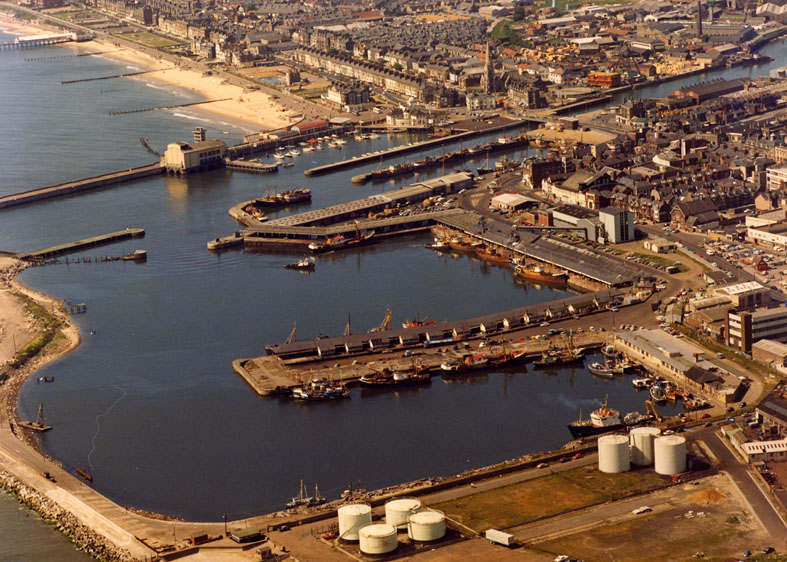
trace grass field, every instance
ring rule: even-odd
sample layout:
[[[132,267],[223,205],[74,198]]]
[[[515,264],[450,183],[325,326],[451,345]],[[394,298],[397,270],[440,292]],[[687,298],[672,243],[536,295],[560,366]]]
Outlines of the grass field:
[[[78,21],[87,18],[95,17],[94,13],[84,10],[79,10],[77,11],[70,11],[60,12],[49,14],[56,18],[69,22]]]
[[[666,266],[672,266],[675,261],[681,261],[675,254],[671,255],[667,257],[644,253],[637,252],[633,254],[637,257],[642,258],[655,263]],[[685,265],[681,264],[680,266],[677,266],[680,272],[688,271],[688,269]]]
[[[122,35],[123,38],[128,40],[148,47],[157,48],[171,47],[182,44],[177,41],[146,32],[135,32],[133,33],[126,33]]]
[[[296,90],[292,90],[292,94],[299,96],[307,100],[320,99],[321,95],[326,92],[326,88],[319,88],[317,89],[310,89]]]
[[[559,473],[549,473],[543,477],[510,486],[482,492],[463,498],[442,503],[432,506],[445,512],[447,516],[479,532],[491,528],[504,529],[602,502],[660,488],[666,484],[669,480],[650,471],[635,471],[617,474],[600,473],[595,467],[585,467]]]

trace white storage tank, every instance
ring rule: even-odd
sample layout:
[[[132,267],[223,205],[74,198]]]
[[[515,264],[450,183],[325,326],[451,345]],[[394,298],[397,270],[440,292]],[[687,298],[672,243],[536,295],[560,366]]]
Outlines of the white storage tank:
[[[598,448],[599,470],[605,473],[618,473],[630,470],[629,451],[629,441],[628,436],[617,434],[599,436],[598,443]]]
[[[380,523],[367,525],[363,527],[359,530],[359,545],[361,553],[374,555],[379,554],[386,554],[392,552],[397,549],[398,545],[397,534],[397,529],[394,525]]]
[[[423,503],[420,500],[412,498],[399,498],[388,501],[385,505],[385,513],[386,523],[394,526],[400,529],[406,529],[409,516],[420,511]]]
[[[446,531],[445,517],[443,513],[435,510],[428,510],[410,515],[408,519],[408,534],[409,538],[415,541],[429,542],[444,538]]]
[[[630,432],[630,442],[631,462],[636,465],[643,466],[648,466],[654,463],[654,440],[661,434],[661,430],[655,427],[635,427]]]
[[[340,539],[351,541],[358,541],[360,528],[371,523],[372,518],[371,507],[366,504],[348,504],[350,505],[341,506],[338,510],[339,536]]]
[[[654,442],[655,464],[655,472],[662,475],[675,475],[686,471],[686,442],[685,438],[677,435],[670,435],[657,437]]]

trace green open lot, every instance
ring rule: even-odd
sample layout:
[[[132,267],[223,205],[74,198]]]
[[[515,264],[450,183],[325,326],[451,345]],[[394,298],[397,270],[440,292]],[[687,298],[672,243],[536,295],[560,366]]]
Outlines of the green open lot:
[[[673,254],[667,257],[645,253],[635,252],[634,256],[645,259],[651,262],[666,266],[672,266],[674,262],[682,260]],[[677,266],[680,272],[684,272],[689,269],[684,265],[682,264]]]
[[[123,38],[128,40],[148,47],[157,48],[169,47],[182,44],[180,42],[164,37],[159,36],[148,32],[134,32],[132,33],[126,33],[122,35]]]
[[[72,11],[58,12],[49,14],[55,18],[70,22],[82,20],[86,18],[94,17],[94,14],[86,10],[77,10],[76,11]]]
[[[478,532],[491,528],[504,529],[596,504],[660,488],[671,481],[651,471],[645,470],[616,474],[601,473],[593,466],[556,473],[547,473],[542,477],[513,485],[482,492],[455,500],[445,502],[432,506],[445,512],[447,516]]]
[[[320,99],[321,95],[326,92],[326,88],[320,88],[318,89],[312,89],[294,90],[293,89],[291,93],[301,97],[308,100]]]

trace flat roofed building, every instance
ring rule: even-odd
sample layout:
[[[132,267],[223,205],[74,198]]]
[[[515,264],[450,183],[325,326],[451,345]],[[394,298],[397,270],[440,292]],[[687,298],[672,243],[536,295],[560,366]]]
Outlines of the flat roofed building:
[[[761,401],[756,407],[755,412],[762,425],[764,430],[770,430],[770,432],[779,435],[783,435],[787,434],[787,401],[778,394],[771,394]]]
[[[762,308],[745,311],[736,311],[728,310],[725,322],[725,331],[728,345],[735,347],[747,352],[752,351],[753,344],[763,339],[767,339],[782,342],[787,342],[787,307],[780,306],[773,308]]]
[[[768,289],[756,281],[745,282],[718,288],[715,290],[715,294],[728,296],[733,306],[738,309],[751,308],[768,303],[767,295]]]
[[[660,373],[674,377],[679,384],[705,392],[726,404],[734,402],[740,390],[741,381],[736,377],[721,371],[715,372],[711,371],[715,366],[704,358],[704,350],[675,337],[669,335],[660,330],[639,329],[633,332],[621,332],[615,334],[615,347],[646,367]]]
[[[599,218],[603,225],[607,241],[614,244],[626,242],[635,239],[633,213],[620,208],[607,207],[599,211]]]
[[[217,139],[188,143],[183,142],[169,143],[163,157],[165,166],[169,172],[180,174],[209,169],[222,166],[227,150],[227,145],[224,141]]]
[[[762,339],[752,345],[752,358],[766,364],[773,364],[783,366],[787,363],[787,344],[769,339]]]
[[[533,199],[514,193],[502,193],[492,198],[490,203],[493,208],[496,208],[506,212],[520,209],[532,203]]]
[[[747,228],[747,239],[752,242],[757,243],[765,243],[776,249],[782,249],[787,248],[787,224],[783,223],[774,224]]]

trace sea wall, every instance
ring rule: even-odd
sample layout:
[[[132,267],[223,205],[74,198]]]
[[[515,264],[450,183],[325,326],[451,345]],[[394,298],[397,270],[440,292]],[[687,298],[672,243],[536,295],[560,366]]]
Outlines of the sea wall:
[[[39,513],[44,520],[53,525],[81,550],[100,561],[111,562],[142,562],[137,558],[132,557],[129,552],[116,546],[83,524],[71,513],[37,491],[27,486],[10,474],[4,471],[0,471],[0,487],[16,496],[18,500]]]

